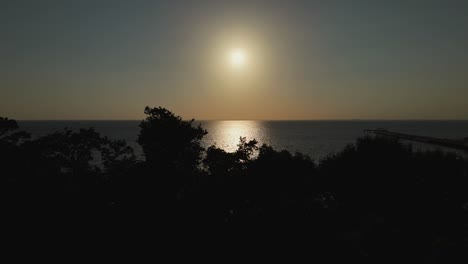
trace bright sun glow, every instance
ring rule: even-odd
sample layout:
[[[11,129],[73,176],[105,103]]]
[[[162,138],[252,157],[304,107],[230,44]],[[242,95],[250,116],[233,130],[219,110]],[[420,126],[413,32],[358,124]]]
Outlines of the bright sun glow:
[[[237,68],[241,67],[245,65],[247,61],[247,57],[245,51],[244,51],[240,49],[234,49],[236,50],[232,50],[230,54],[230,63]]]

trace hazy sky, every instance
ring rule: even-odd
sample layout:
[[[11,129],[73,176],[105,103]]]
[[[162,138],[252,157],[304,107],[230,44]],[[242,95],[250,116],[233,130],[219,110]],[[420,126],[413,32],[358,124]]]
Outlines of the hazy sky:
[[[133,1],[101,0],[86,1],[8,0],[1,3],[0,11],[0,115],[18,119],[142,119],[144,106],[163,106],[186,118],[207,119],[468,119],[468,0],[412,1],[347,0],[339,1],[238,1]],[[228,58],[232,49],[243,49],[247,63],[241,67],[233,67]]]

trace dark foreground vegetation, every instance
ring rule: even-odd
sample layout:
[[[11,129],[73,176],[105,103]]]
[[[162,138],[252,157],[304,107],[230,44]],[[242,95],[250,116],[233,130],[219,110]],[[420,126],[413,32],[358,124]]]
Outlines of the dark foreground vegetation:
[[[150,237],[154,240],[174,238],[178,247],[190,237],[195,241],[210,237],[216,243],[234,243],[234,239],[243,239],[239,244],[256,246],[272,244],[271,253],[286,246],[303,247],[311,260],[346,261],[358,261],[368,263],[390,263],[411,261],[417,263],[462,263],[468,250],[468,163],[456,155],[438,151],[416,152],[398,141],[379,137],[363,137],[341,151],[318,162],[303,154],[276,150],[269,146],[241,138],[236,152],[228,153],[214,145],[204,150],[200,141],[207,132],[201,127],[194,126],[193,121],[185,121],[164,108],[146,108],[138,140],[146,157],[144,161],[137,160],[133,150],[122,141],[114,141],[100,135],[91,128],[74,131],[67,129],[31,140],[29,134],[19,131],[16,121],[0,118],[0,146],[2,209],[3,219],[9,222],[3,225],[16,236],[24,232],[58,232],[65,236],[85,232],[90,240],[103,231],[110,240],[127,235]]]

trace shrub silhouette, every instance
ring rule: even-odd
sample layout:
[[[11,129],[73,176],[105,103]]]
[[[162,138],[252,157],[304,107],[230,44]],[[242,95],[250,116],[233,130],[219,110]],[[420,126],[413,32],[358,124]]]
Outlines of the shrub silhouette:
[[[68,128],[28,141],[29,135],[24,132],[14,132],[18,127],[15,120],[1,119],[0,124],[3,135],[0,139],[0,152],[2,164],[2,180],[6,180],[4,186],[9,196],[11,208],[21,210],[26,213],[31,210],[48,209],[50,214],[56,208],[71,210],[101,207],[111,198],[107,196],[105,185],[110,178],[117,178],[118,172],[125,173],[127,169],[133,166],[135,162],[135,156],[132,149],[127,146],[124,141],[113,141],[101,136],[93,129],[81,129],[76,132]]]

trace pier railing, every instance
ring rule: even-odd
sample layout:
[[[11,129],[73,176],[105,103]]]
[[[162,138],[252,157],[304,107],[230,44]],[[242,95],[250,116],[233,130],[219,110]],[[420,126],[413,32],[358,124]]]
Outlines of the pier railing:
[[[468,151],[468,140],[464,139],[465,140],[452,139],[438,138],[423,136],[401,133],[389,131],[385,129],[368,129],[363,132],[372,133],[381,136],[391,137],[399,139],[412,141],[425,143],[437,145],[452,148]]]

